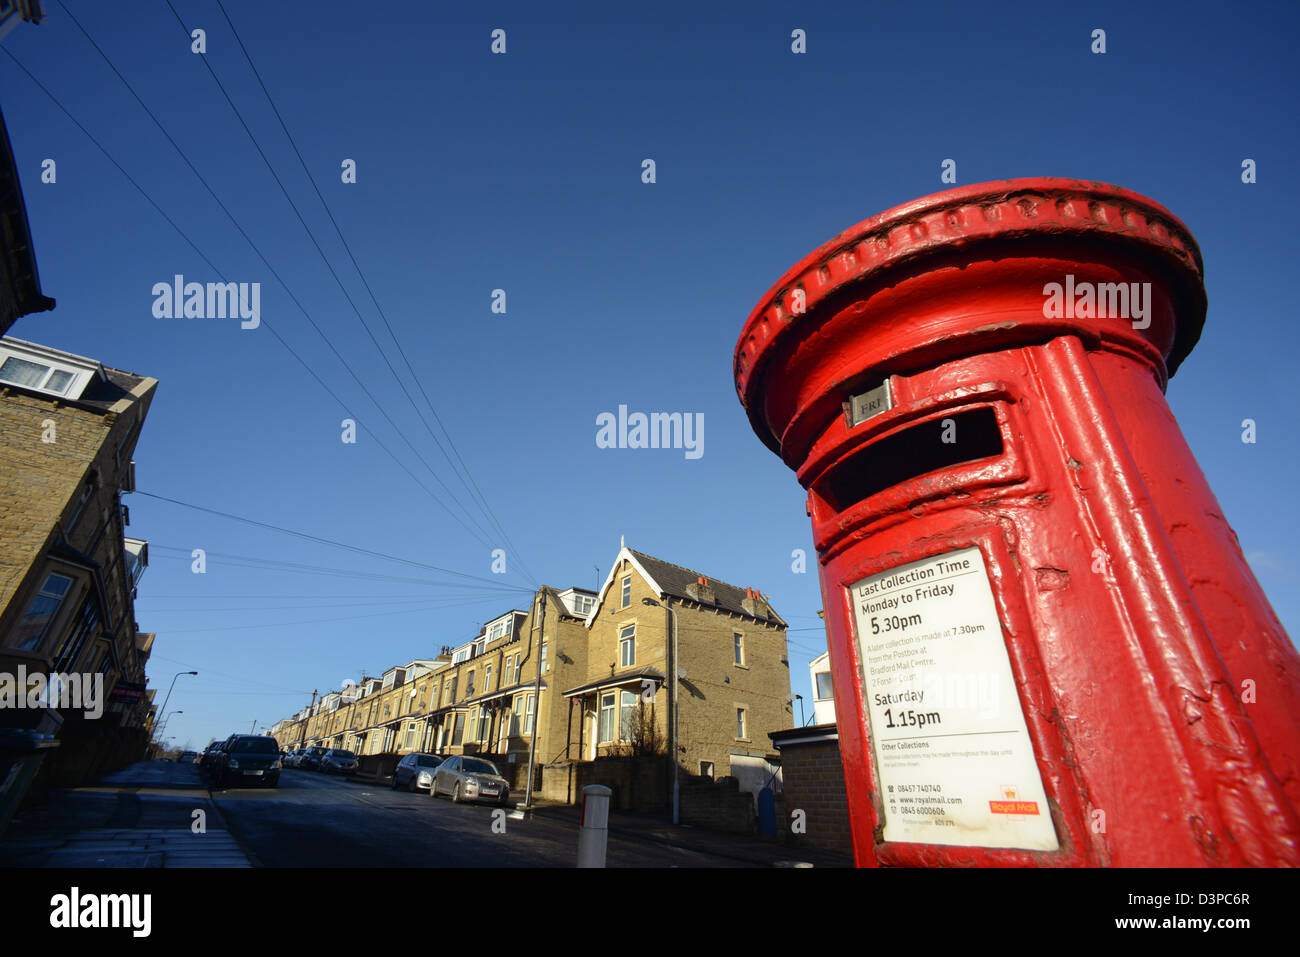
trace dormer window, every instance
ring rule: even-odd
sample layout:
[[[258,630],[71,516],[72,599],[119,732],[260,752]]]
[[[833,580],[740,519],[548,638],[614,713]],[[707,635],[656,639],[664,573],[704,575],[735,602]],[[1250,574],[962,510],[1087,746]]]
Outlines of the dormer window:
[[[493,623],[489,628],[487,636],[487,640],[496,640],[508,636],[513,628],[514,615],[510,615],[505,618]]]
[[[29,388],[65,395],[74,377],[71,372],[12,356],[6,356],[0,366],[0,381]]]
[[[97,362],[10,337],[3,337],[0,341],[0,385],[7,384],[72,399],[79,398],[91,378],[97,374],[103,375]]]

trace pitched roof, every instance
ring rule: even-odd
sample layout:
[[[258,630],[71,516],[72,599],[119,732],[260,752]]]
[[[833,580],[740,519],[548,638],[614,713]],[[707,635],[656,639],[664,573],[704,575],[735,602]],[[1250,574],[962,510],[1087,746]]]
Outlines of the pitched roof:
[[[641,679],[651,680],[657,685],[662,685],[666,679],[664,672],[651,666],[647,666],[615,673],[605,677],[592,680],[563,692],[564,696],[569,697],[579,696],[591,691],[628,684]]]
[[[701,577],[706,578],[714,596],[711,606],[756,620],[786,626],[785,622],[764,598],[771,616],[756,616],[744,608],[746,589],[732,585],[696,571],[654,557],[624,546],[619,558],[625,553],[641,570],[650,582],[661,594],[706,605],[710,604],[693,597],[688,591]],[[601,602],[613,578],[613,569],[601,593]]]

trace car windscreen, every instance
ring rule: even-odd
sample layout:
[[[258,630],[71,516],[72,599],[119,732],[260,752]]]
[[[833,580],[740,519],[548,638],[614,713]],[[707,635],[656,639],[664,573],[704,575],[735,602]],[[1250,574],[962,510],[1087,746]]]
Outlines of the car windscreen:
[[[418,766],[423,767],[436,767],[442,763],[443,759],[437,756],[425,755],[420,755],[417,759]]]
[[[231,751],[237,753],[260,753],[279,754],[279,747],[272,738],[242,738],[235,741],[232,746]]]
[[[496,775],[498,774],[497,769],[492,765],[486,761],[466,759],[462,761],[462,770],[471,773],[478,773]]]
[[[341,750],[334,750],[331,755],[332,758],[338,760],[346,760],[355,759],[355,755],[353,752]]]

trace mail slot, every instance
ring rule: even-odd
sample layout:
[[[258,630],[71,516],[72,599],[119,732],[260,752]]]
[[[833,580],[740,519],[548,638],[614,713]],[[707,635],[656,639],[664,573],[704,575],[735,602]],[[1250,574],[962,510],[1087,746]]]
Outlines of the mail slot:
[[[757,303],[733,357],[737,391],[756,432],[805,486],[818,556],[856,862],[864,866],[1268,866],[1300,864],[1300,658],[1262,592],[1163,397],[1169,379],[1194,348],[1207,313],[1201,254],[1187,227],[1160,204],[1130,191],[1104,184],[1049,178],[978,184],[915,200],[848,229],[800,261]]]

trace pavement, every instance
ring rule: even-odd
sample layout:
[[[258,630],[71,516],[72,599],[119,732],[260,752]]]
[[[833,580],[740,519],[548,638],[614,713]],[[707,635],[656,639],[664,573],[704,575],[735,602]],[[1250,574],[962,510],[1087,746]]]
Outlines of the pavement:
[[[199,767],[191,763],[157,761],[132,764],[86,787],[53,790],[40,805],[22,810],[0,837],[0,866],[55,868],[246,868],[254,865],[230,833],[211,798]],[[196,833],[195,824],[202,822],[202,829]]]
[[[738,867],[854,867],[852,852],[839,853],[805,845],[784,844],[774,837],[729,833],[681,824],[675,825],[664,815],[612,810],[609,814],[608,827],[610,836],[684,849],[733,860]],[[581,811],[579,807],[546,802],[536,804],[531,813],[537,817],[578,826]]]

